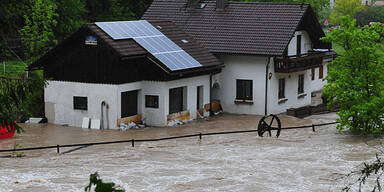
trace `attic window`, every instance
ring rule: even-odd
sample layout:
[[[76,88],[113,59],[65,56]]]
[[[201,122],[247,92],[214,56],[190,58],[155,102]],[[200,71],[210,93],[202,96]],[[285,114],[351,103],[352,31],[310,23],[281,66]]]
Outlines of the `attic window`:
[[[85,45],[97,45],[97,40],[95,36],[94,36],[88,35],[90,36],[86,36],[85,39]]]
[[[180,40],[184,43],[187,43],[190,42],[184,39]]]
[[[204,9],[205,8],[207,4],[205,3],[200,3],[197,8],[200,9]]]
[[[163,28],[159,25],[155,26],[159,29],[161,29]]]

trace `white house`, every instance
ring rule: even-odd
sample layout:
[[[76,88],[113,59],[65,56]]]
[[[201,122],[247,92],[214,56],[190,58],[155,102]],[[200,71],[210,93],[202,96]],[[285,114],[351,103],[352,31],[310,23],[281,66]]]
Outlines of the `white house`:
[[[210,115],[202,108],[210,102],[210,82],[213,75],[221,71],[222,63],[205,48],[171,22],[149,22],[142,20],[138,21],[116,22],[104,22],[85,25],[80,29],[37,61],[29,66],[29,70],[43,69],[45,78],[49,79],[45,92],[45,111],[49,122],[56,124],[66,124],[72,126],[81,127],[84,117],[94,120],[101,120],[101,128],[118,128],[120,122],[125,122],[140,117],[144,118],[147,125],[162,126],[175,119],[182,120],[191,119]]]
[[[214,76],[212,86],[213,91],[212,95],[213,99],[219,100],[225,112],[241,114],[256,114],[260,115],[285,112],[288,108],[296,108],[311,104],[311,97],[320,91],[326,82],[322,81],[327,72],[326,63],[330,60],[324,59],[332,46],[319,40],[325,35],[311,7],[307,4],[285,3],[243,2],[222,0],[212,1],[184,0],[154,0],[142,18],[150,21],[167,20],[175,22],[177,26],[187,32],[218,57],[225,64],[222,72]]]
[[[368,6],[372,5],[372,1],[370,0],[361,0],[363,5]],[[333,8],[335,3],[337,0],[330,0],[330,4],[331,8]]]

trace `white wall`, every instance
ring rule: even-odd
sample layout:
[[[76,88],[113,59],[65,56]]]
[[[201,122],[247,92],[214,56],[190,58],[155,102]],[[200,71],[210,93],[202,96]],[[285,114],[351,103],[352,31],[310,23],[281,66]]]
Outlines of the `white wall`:
[[[310,50],[312,49],[312,43],[310,38],[307,32],[305,31],[296,31],[290,42],[288,46],[288,56],[296,55],[297,47],[297,35],[301,35],[301,54],[305,54]]]
[[[283,73],[278,74],[274,73],[274,65],[270,65],[270,70],[273,74],[272,78],[269,80],[268,101],[268,114],[277,114],[281,113],[286,112],[287,109],[292,108],[296,108],[312,104],[311,103],[311,74],[309,70],[292,73],[286,74],[281,74]],[[285,99],[289,99],[283,103],[279,103],[278,93],[279,87],[279,78],[285,78]],[[297,97],[303,94],[298,94],[298,79],[300,74],[304,74],[304,94],[307,95],[302,98]]]
[[[312,78],[311,76],[310,79],[311,92],[319,91],[323,89],[323,88],[327,82],[328,81],[324,80],[327,74],[327,63],[330,61],[326,60],[324,60],[322,66],[323,64],[323,77],[321,80],[319,77],[319,67],[315,68],[315,77],[313,81]],[[310,69],[306,72],[310,74],[310,77],[312,74],[311,69]]]
[[[98,84],[56,81],[48,81],[48,85],[45,89],[46,117],[47,115],[49,122],[56,124],[66,124],[70,126],[81,127],[83,117],[89,117],[93,119],[101,119],[101,102],[104,101],[109,105],[109,128],[117,128],[117,119],[121,117],[121,92],[138,90],[138,113],[143,115],[148,125],[158,126],[162,126],[166,125],[169,112],[169,89],[179,87],[186,87],[185,95],[186,99],[185,104],[187,110],[190,110],[192,119],[196,119],[197,107],[197,86],[203,86],[203,104],[209,103],[209,75],[195,77],[165,82],[149,81],[145,81],[116,85]],[[84,96],[88,98],[88,110],[77,110],[73,109],[73,96]],[[159,95],[159,108],[145,108],[145,95]]]
[[[222,106],[224,111],[229,113],[246,114],[264,114],[265,83],[266,64],[269,58],[265,57],[247,56],[223,55],[219,55],[220,59],[224,62],[225,66],[223,69],[221,74],[214,76],[213,83],[219,82],[220,86],[219,94]],[[236,96],[236,79],[240,79],[253,80],[253,105],[243,104],[235,104]]]
[[[361,0],[363,5],[365,6],[368,1],[368,5],[371,5],[371,2],[373,1],[369,0]],[[335,3],[337,0],[330,0],[330,4],[331,8],[333,8]]]
[[[186,102],[187,109],[189,109],[191,113],[191,117],[192,119],[196,119],[197,114],[197,87],[199,86],[203,86],[203,91],[204,95],[203,97],[203,101],[204,105],[209,103],[210,93],[209,84],[210,80],[209,79],[209,75],[203,75],[205,76],[201,76],[195,77],[182,79],[173,81],[165,82],[165,91],[166,89],[165,98],[165,107],[166,105],[165,114],[168,115],[169,113],[169,89],[186,86],[187,88],[187,104]]]
[[[45,90],[46,115],[50,123],[59,124],[61,125],[66,124],[70,126],[81,127],[83,117],[89,117],[93,119],[101,119],[101,102],[104,101],[109,105],[109,126],[113,128],[116,124],[116,120],[118,116],[117,111],[118,107],[117,102],[117,85],[99,84],[79,83],[75,82],[53,81],[49,80]],[[73,96],[84,96],[88,98],[88,110],[77,110],[73,109]],[[48,111],[47,108],[51,108]]]

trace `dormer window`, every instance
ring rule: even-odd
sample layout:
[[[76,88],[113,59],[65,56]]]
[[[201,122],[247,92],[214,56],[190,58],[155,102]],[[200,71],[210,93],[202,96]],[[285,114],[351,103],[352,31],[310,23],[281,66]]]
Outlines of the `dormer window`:
[[[200,9],[204,9],[205,8],[207,4],[205,3],[200,3],[197,8]]]

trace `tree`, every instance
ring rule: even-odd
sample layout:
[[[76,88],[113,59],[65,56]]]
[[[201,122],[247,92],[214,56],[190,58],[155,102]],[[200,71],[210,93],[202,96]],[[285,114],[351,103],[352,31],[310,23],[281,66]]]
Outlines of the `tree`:
[[[342,16],[346,16],[350,19],[352,20],[357,12],[363,10],[364,8],[363,4],[362,4],[361,0],[337,0],[334,5],[334,9],[331,14],[331,20],[332,24],[338,24],[340,23],[340,19]]]
[[[341,28],[334,30],[322,39],[328,42],[332,42],[334,48],[339,55],[337,58],[328,64],[328,75],[326,78],[329,83],[325,86],[324,93],[328,96],[329,108],[337,103],[340,107],[338,122],[339,123],[337,127],[340,131],[347,128],[353,131],[357,131],[363,134],[372,134],[384,133],[384,126],[383,122],[384,114],[384,47],[384,26],[376,23],[372,26],[367,26],[363,29],[355,26],[355,20],[350,21],[349,17],[342,17],[341,22]]]
[[[57,23],[56,19],[58,15],[55,11],[56,11],[57,7],[53,0],[28,0],[29,10],[24,14],[25,23],[23,28],[19,30],[23,41],[25,45],[28,49],[29,56],[36,56],[40,55],[49,50],[48,43],[50,43],[54,37],[53,28]]]
[[[86,12],[85,5],[85,0],[57,0],[57,16],[58,14],[57,21],[57,25],[54,29],[55,37],[60,40],[70,35],[74,32],[81,27],[82,24],[86,23],[85,19],[84,18],[87,11]]]
[[[123,0],[86,0],[86,8],[88,12],[87,17],[86,15],[86,20],[90,22],[105,21],[126,20],[131,20],[135,19],[135,18],[132,12],[125,1]]]
[[[382,6],[373,6],[368,8],[367,8],[364,10],[360,11],[355,14],[355,18],[357,23],[357,25],[362,26],[367,25],[371,22],[377,22],[384,23],[384,7]]]
[[[355,180],[354,181],[347,184],[341,191],[348,192],[354,187],[352,186],[358,185],[358,191],[361,192],[366,184],[366,183],[370,178],[375,177],[374,180],[374,185],[371,191],[373,192],[378,191],[382,191],[382,177],[384,174],[384,162],[382,158],[383,154],[384,154],[382,150],[380,153],[376,153],[376,160],[370,163],[366,163],[366,162],[363,163],[363,167],[356,171],[353,171],[347,175],[347,178],[351,178]]]

